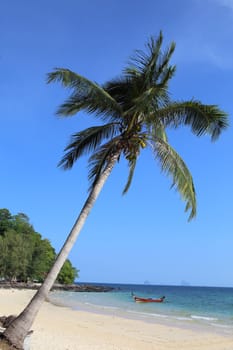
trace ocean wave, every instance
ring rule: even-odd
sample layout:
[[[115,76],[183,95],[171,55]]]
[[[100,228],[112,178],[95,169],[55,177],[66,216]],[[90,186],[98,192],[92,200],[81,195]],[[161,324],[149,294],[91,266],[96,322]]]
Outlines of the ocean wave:
[[[163,318],[167,318],[167,315],[154,313],[147,313],[139,312],[131,310],[127,310],[128,313],[135,314],[135,315],[147,318],[154,317]]]
[[[212,326],[225,329],[229,330],[233,330],[233,329],[232,325],[223,324],[217,323],[211,323],[211,327]]]
[[[194,319],[198,320],[213,321],[218,321],[218,318],[204,316],[196,315],[191,315],[191,318]]]
[[[120,308],[115,306],[111,306],[101,305],[95,304],[88,302],[84,302],[84,304],[98,309],[102,309],[113,310],[119,310]]]
[[[180,321],[191,321],[193,320],[189,317],[182,316],[178,316],[174,317],[173,315],[174,318]]]

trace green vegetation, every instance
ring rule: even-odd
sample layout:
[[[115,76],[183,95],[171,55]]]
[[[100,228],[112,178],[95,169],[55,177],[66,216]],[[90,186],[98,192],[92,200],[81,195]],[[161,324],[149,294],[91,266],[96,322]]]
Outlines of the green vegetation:
[[[54,262],[56,257],[56,253],[48,239],[43,239],[41,235],[35,231],[33,227],[29,222],[29,218],[24,213],[19,213],[16,215],[12,215],[8,209],[0,209],[0,278],[11,281],[13,280],[22,281],[34,281],[43,282],[44,279]],[[74,282],[74,280],[78,275],[78,271],[74,268],[69,260],[66,260],[57,279],[58,282],[64,284],[69,284]]]

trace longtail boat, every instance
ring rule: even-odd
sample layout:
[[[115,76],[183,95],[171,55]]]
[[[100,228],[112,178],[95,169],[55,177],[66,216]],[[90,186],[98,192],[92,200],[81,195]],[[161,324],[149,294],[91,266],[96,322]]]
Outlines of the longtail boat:
[[[146,303],[151,302],[155,302],[160,303],[164,301],[165,297],[165,296],[162,297],[157,299],[149,298],[145,298],[134,296],[133,297],[136,303],[137,302]]]

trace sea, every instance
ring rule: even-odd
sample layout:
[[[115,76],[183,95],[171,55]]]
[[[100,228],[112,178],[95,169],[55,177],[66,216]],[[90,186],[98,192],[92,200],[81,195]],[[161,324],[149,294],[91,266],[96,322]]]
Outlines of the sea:
[[[109,292],[81,292],[55,291],[50,293],[50,301],[55,304],[71,308],[75,311],[79,310],[133,319],[141,320],[145,322],[156,323],[184,328],[188,328],[219,333],[229,335],[233,335],[233,288],[214,287],[149,285],[147,284],[140,285],[130,284],[106,284],[88,283],[92,285],[100,285],[115,288]],[[133,298],[132,295],[148,298],[158,298],[165,295],[165,301],[162,303],[136,303]]]

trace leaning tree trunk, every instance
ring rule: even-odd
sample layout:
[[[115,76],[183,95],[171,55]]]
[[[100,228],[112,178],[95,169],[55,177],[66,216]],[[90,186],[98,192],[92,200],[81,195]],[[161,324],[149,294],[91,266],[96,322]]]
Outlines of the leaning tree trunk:
[[[111,172],[114,165],[117,160],[119,155],[115,154],[110,160],[106,168],[93,188],[84,205],[73,227],[48,274],[40,288],[26,307],[21,313],[9,326],[4,332],[2,336],[2,340],[7,340],[9,344],[14,346],[17,349],[23,349],[24,340],[26,337],[35,319],[38,312],[55,281],[76,240],[99,194]],[[0,348],[1,346],[1,338],[0,340]]]

